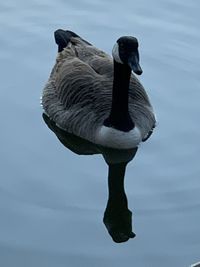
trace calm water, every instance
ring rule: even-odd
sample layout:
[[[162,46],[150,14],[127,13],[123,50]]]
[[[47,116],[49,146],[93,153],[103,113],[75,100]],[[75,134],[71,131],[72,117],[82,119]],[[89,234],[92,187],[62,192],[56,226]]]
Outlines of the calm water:
[[[194,0],[153,0],[148,2],[144,0],[110,1],[103,0],[51,1],[53,0],[15,1],[8,0],[0,2],[0,23],[1,27],[0,44],[1,77],[0,106],[1,129],[0,136],[1,147],[0,158],[1,163],[0,178],[0,267],[61,267],[65,266],[76,267],[130,266],[145,267],[183,267],[200,259],[200,184],[199,180],[200,172],[199,156],[200,150],[199,131],[200,98],[199,77],[200,61],[199,45],[200,41],[199,26],[200,1]],[[41,116],[42,111],[39,102],[41,92],[54,62],[57,48],[54,41],[52,32],[58,28],[67,28],[73,30],[99,47],[110,53],[113,43],[120,35],[136,35],[140,42],[141,65],[144,71],[141,79],[149,94],[156,111],[159,123],[155,132],[149,141],[141,146],[135,160],[129,164],[126,176],[126,187],[130,207],[133,211],[134,227],[137,237],[122,244],[114,244],[101,221],[107,198],[107,167],[101,156],[78,156],[65,149],[43,123]]]

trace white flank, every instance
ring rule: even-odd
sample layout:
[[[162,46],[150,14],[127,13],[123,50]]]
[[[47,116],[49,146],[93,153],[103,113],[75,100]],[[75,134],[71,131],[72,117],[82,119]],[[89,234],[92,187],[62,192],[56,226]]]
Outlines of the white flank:
[[[112,53],[112,55],[115,61],[119,63],[123,64],[122,60],[120,59],[119,52],[119,47],[118,43],[116,43],[113,48]]]
[[[132,130],[128,132],[124,132],[110,127],[102,126],[97,132],[96,134],[95,143],[104,146],[112,148],[121,149],[128,149],[132,148],[137,147],[142,140],[141,133],[137,126]]]

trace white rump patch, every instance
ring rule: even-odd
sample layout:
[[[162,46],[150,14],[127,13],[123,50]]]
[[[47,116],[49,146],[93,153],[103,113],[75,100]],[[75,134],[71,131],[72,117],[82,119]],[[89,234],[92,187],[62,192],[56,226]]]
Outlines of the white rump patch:
[[[142,138],[140,130],[136,127],[130,131],[128,132],[124,132],[110,127],[102,126],[97,132],[95,140],[95,143],[104,146],[112,148],[121,149],[128,149],[137,147],[142,140]]]
[[[112,51],[112,55],[115,61],[119,63],[123,64],[122,60],[120,59],[119,52],[119,47],[118,43],[115,43],[115,44]]]

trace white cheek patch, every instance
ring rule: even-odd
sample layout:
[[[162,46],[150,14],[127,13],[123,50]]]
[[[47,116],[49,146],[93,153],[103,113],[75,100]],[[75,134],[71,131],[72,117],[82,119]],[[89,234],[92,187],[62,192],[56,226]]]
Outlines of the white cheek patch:
[[[123,64],[122,60],[120,59],[119,52],[119,47],[118,43],[116,43],[113,48],[112,53],[112,55],[115,61],[119,63]]]
[[[196,263],[191,265],[190,267],[199,267],[200,266],[200,262],[198,262]]]
[[[110,127],[102,126],[97,132],[95,140],[95,143],[104,146],[119,149],[128,149],[137,147],[142,140],[141,133],[137,126],[129,132],[124,132]]]

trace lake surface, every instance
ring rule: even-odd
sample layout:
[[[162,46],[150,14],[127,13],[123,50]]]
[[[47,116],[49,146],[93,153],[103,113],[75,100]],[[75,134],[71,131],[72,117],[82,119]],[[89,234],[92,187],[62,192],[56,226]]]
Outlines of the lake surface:
[[[1,131],[0,136],[0,159],[1,163],[0,178],[0,267],[61,267],[65,266],[80,267],[136,266],[141,267],[184,267],[200,259],[200,165],[199,161],[200,147],[200,125],[199,121],[200,109],[200,78],[199,74],[200,64],[199,45],[200,41],[199,26],[200,1],[194,0],[190,1],[172,0],[98,1],[99,0],[55,1],[50,0],[18,1],[9,0],[0,2],[0,23],[1,27],[0,44],[1,79],[0,104]],[[63,147],[42,121],[39,98],[50,71],[54,63],[57,50],[52,33],[58,28],[71,29],[110,54],[114,41],[122,35],[132,35],[137,37],[140,43],[141,65],[144,71],[141,80],[149,95],[156,111],[158,119],[158,125],[150,140],[141,145],[135,159],[128,166],[126,177],[126,187],[130,208],[133,212],[133,224],[137,237],[122,244],[117,244],[112,241],[101,221],[107,200],[107,167],[101,156],[78,156]]]

